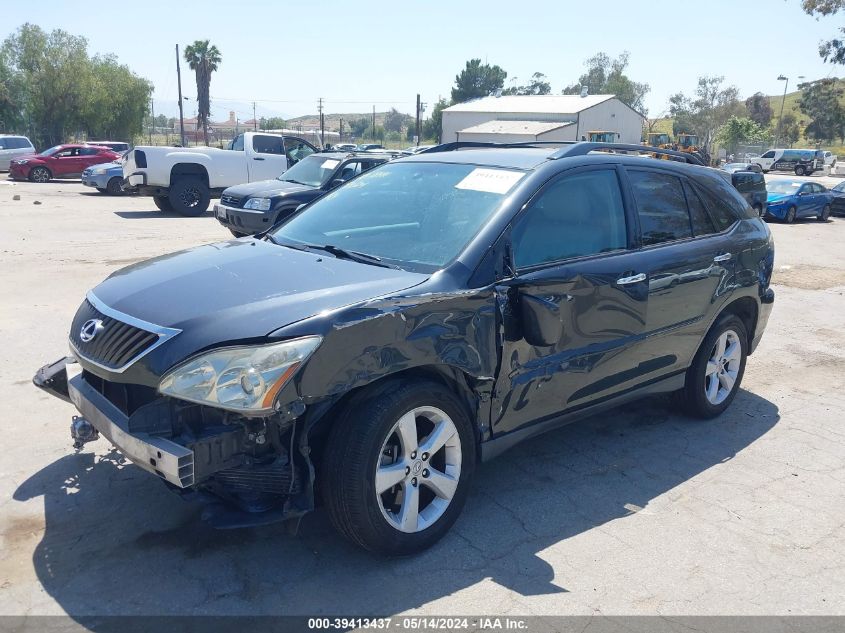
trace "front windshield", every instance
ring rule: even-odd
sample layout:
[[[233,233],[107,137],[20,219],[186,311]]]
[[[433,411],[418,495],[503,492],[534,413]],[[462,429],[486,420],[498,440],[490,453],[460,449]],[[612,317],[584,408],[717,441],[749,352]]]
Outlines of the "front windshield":
[[[694,146],[698,144],[698,138],[693,136],[689,136],[685,137],[679,137],[679,144],[684,147],[689,147]]]
[[[729,163],[724,166],[725,169],[730,170],[742,170],[746,169],[750,165],[743,163]]]
[[[839,192],[845,192],[845,182],[840,182],[840,183],[833,187],[832,190]]]
[[[51,156],[60,150],[62,146],[60,144],[59,146],[55,146],[44,151],[40,153],[40,156]]]
[[[315,154],[302,159],[278,177],[278,180],[291,182],[316,187],[320,187],[326,183],[340,163],[339,159],[327,157],[328,156]]]
[[[465,164],[399,162],[389,163],[368,172],[320,199],[271,233],[275,242],[322,245],[330,244],[347,250],[372,255],[410,269],[431,272],[451,262],[478,232],[508,192],[525,174],[521,171],[479,167]]]
[[[652,136],[652,143],[655,145],[668,144],[670,141],[668,135],[664,134],[660,134]]]
[[[791,195],[797,192],[802,183],[789,181],[775,181],[773,182],[767,183],[767,189],[768,193],[783,194]]]

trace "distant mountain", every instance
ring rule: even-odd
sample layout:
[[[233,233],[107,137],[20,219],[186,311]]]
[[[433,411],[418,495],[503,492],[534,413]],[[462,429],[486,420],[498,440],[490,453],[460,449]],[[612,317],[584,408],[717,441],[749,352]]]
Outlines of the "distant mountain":
[[[365,118],[370,123],[373,116],[372,112],[364,113],[326,113],[324,116],[324,123],[326,131],[339,131],[340,127],[340,120],[343,120],[344,133],[349,130],[349,121]],[[293,129],[297,129],[301,126],[304,129],[319,129],[319,114],[310,114],[286,119],[287,127]],[[375,112],[376,126],[383,125],[387,112]]]

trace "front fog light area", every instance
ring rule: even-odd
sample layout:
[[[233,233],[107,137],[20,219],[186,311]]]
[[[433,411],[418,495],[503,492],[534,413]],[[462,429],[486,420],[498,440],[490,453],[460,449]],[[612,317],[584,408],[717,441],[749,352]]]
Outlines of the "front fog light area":
[[[159,385],[159,393],[189,401],[241,412],[271,412],[276,395],[297,369],[313,352],[322,340],[320,336],[310,336],[280,343],[254,347],[235,347],[221,349],[206,353],[184,363],[166,374]]]

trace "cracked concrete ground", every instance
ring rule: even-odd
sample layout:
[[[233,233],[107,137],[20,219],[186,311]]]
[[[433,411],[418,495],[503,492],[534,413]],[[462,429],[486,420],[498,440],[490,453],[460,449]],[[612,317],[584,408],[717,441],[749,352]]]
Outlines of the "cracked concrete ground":
[[[777,243],[774,312],[762,344],[748,364],[743,389],[727,414],[707,423],[676,416],[666,399],[655,398],[541,436],[481,467],[466,508],[451,533],[433,549],[415,558],[387,561],[372,558],[336,537],[321,510],[305,519],[296,538],[281,527],[215,532],[199,521],[198,509],[169,493],[155,478],[126,463],[102,440],[75,454],[67,434],[72,407],[36,390],[29,382],[36,368],[65,354],[68,325],[86,290],[114,270],[140,259],[229,236],[210,216],[192,219],[158,213],[148,198],[112,198],[90,193],[77,183],[9,184],[0,180],[0,411],[4,439],[0,462],[0,614],[391,614],[410,612],[433,614],[845,614],[845,315],[845,219],[771,226]]]

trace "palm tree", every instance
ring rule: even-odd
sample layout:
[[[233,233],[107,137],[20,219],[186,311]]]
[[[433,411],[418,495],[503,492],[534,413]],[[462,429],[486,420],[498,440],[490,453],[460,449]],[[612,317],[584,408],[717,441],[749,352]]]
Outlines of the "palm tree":
[[[209,40],[198,40],[185,48],[184,56],[191,69],[195,71],[196,78],[198,111],[197,119],[198,125],[202,125],[205,145],[208,145],[208,120],[210,112],[210,100],[209,95],[211,75],[218,67],[222,60],[220,52],[215,45],[209,45]]]

